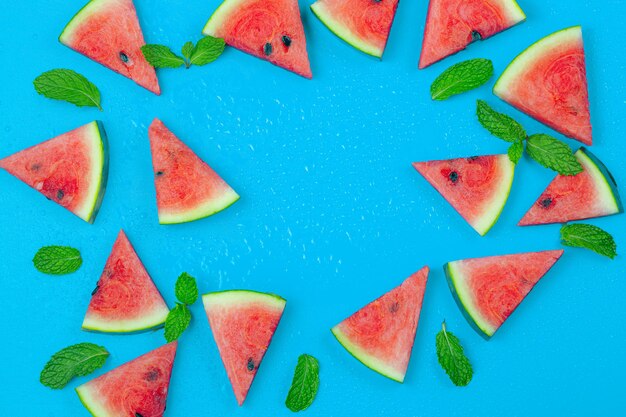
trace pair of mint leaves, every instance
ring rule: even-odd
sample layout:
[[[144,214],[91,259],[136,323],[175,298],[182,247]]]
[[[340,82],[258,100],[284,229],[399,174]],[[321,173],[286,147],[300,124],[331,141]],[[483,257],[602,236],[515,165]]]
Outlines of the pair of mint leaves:
[[[197,301],[199,294],[195,278],[184,271],[178,278],[175,287],[175,294],[178,301],[173,309],[169,312],[165,322],[164,336],[167,342],[171,342],[178,339],[188,327],[190,325],[192,317],[189,307]]]
[[[225,43],[224,39],[207,36],[198,41],[195,46],[191,41],[185,43],[181,49],[182,57],[176,54],[167,46],[155,44],[148,44],[141,47],[142,54],[149,63],[156,68],[177,68],[183,66],[189,68],[193,65],[203,66],[216,60],[223,52],[225,48]]]

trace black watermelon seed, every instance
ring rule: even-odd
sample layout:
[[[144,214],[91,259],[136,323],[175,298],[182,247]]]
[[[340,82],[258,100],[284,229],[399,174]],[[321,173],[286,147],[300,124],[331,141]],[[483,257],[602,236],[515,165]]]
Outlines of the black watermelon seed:
[[[162,171],[158,171],[154,174],[158,177],[159,176],[161,176],[165,173]]]
[[[122,62],[127,63],[129,62],[129,58],[128,57],[124,52],[120,52],[119,55],[119,56]]]
[[[482,40],[482,36],[478,31],[474,30],[471,33],[472,41],[475,41]]]
[[[394,313],[398,311],[400,306],[398,302],[394,302],[394,303],[390,305],[389,310],[392,313]]]
[[[247,365],[247,370],[251,372],[255,369],[255,364],[253,358],[248,358]]]
[[[152,369],[151,369],[146,373],[145,378],[146,380],[151,382],[156,380],[160,377],[161,373],[159,369],[154,368]]]
[[[283,35],[281,39],[282,39],[283,44],[287,47],[291,47],[290,46],[292,42],[292,41],[290,37],[286,35]]]
[[[61,200],[64,196],[64,191],[62,190],[58,190],[56,196],[58,200]]]
[[[373,0],[374,3],[380,3],[383,1],[381,0]]]
[[[271,55],[273,50],[272,44],[268,42],[268,43],[265,44],[263,50],[264,54],[267,56]]]
[[[457,183],[459,178],[458,174],[456,171],[452,171],[448,176],[449,180],[453,182],[451,183]]]
[[[540,205],[544,208],[549,208],[552,204],[553,200],[550,198],[546,198],[540,201]]]
[[[33,171],[37,171],[41,168],[41,164],[37,163],[36,163],[32,165],[31,166],[31,170]]]
[[[472,157],[468,157],[467,160],[471,162],[471,161],[475,161],[480,157],[476,156],[470,156]]]
[[[92,296],[96,294],[99,290],[100,286],[99,288],[99,285],[96,285],[96,286],[92,292],[91,294]]]
[[[135,417],[143,417],[143,415],[137,412],[135,412]]]

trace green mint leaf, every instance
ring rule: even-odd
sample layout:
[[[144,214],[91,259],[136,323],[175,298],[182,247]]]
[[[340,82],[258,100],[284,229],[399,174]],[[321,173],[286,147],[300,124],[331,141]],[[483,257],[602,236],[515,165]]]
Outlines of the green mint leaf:
[[[184,59],[172,52],[171,49],[166,46],[154,44],[148,44],[141,47],[142,54],[149,63],[156,68],[175,68],[179,67],[185,63]]]
[[[181,52],[183,56],[186,60],[190,60],[192,54],[195,48],[193,42],[189,41],[183,45]]]
[[[65,348],[53,355],[43,368],[40,375],[40,382],[46,386],[55,389],[60,389],[67,385],[72,378],[79,376],[85,376],[90,374],[103,366],[109,354],[105,348],[91,343],[79,343]]]
[[[453,334],[447,331],[445,320],[442,324],[442,330],[436,336],[436,350],[439,362],[455,386],[465,386],[469,384],[473,376],[473,369],[467,357],[465,356],[463,348],[458,338]]]
[[[613,237],[609,233],[598,227],[588,224],[573,224],[561,226],[561,239],[563,244],[567,246],[584,248],[589,249],[601,255],[614,259],[618,255],[616,251],[617,247]]]
[[[562,175],[575,175],[583,171],[581,164],[573,154],[568,145],[561,141],[546,134],[535,134],[527,138],[527,145],[526,149],[529,156],[543,166],[553,170]]]
[[[178,303],[169,313],[166,319],[165,325],[164,336],[168,343],[178,339],[188,327],[192,318],[191,313],[185,304]]]
[[[216,60],[221,55],[225,48],[225,41],[220,38],[215,38],[210,36],[206,36],[198,41],[191,55],[190,60],[191,64],[196,65],[206,65]]]
[[[35,90],[40,94],[51,99],[66,101],[80,107],[86,106],[91,107],[96,107],[102,111],[100,93],[97,87],[86,78],[80,74],[72,70],[66,69],[53,69],[38,76],[33,82]]]
[[[310,355],[302,354],[298,359],[291,386],[285,404],[291,411],[296,412],[302,411],[308,408],[313,402],[316,396],[319,386],[319,364],[316,358]]]
[[[185,272],[178,277],[175,287],[175,294],[178,300],[182,303],[188,305],[193,305],[196,301],[198,297],[198,290],[195,278]]]
[[[514,142],[508,149],[507,153],[510,160],[515,164],[517,164],[521,158],[523,154],[524,150],[524,144],[522,140],[521,140]]]
[[[36,269],[43,273],[54,275],[61,275],[73,273],[79,269],[82,264],[82,258],[80,252],[75,248],[64,246],[45,246],[38,250],[33,259],[33,263]]]
[[[445,100],[454,95],[460,94],[469,91],[485,84],[493,75],[493,65],[491,60],[481,58],[464,61],[456,64],[447,69],[435,79],[430,88],[431,96],[433,100]]]
[[[498,112],[493,109],[483,100],[478,100],[476,112],[480,124],[493,135],[508,142],[515,142],[526,138],[526,133],[522,125],[509,116]]]

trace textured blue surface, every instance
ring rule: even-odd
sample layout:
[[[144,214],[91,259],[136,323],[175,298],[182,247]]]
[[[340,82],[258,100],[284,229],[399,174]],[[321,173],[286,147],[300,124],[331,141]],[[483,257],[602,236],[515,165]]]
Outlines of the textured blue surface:
[[[624,256],[611,261],[580,249],[567,249],[565,255],[491,341],[486,342],[467,325],[447,289],[441,264],[453,259],[560,247],[557,226],[518,228],[516,223],[554,175],[525,158],[519,165],[511,197],[498,224],[482,239],[412,170],[411,161],[506,152],[506,145],[481,130],[474,116],[474,101],[480,97],[521,120],[530,132],[555,133],[496,99],[488,86],[439,104],[429,101],[429,83],[448,65],[476,56],[493,59],[497,75],[518,52],[542,36],[575,23],[584,27],[595,143],[592,149],[607,165],[620,183],[626,183],[625,136],[626,78],[624,17],[626,4],[623,0],[521,0],[528,21],[421,72],[417,68],[427,0],[401,1],[383,62],[367,57],[336,39],[308,10],[310,0],[300,1],[315,79],[306,80],[230,48],[211,66],[159,72],[163,95],[158,97],[57,43],[59,32],[85,0],[49,1],[6,1],[2,9],[0,121],[0,157],[96,119],[103,119],[110,141],[111,157],[108,190],[94,226],[82,222],[4,172],[0,172],[0,251],[3,255],[0,290],[3,312],[0,416],[88,416],[72,389],[90,377],[78,378],[62,391],[52,391],[38,384],[39,371],[52,353],[68,345],[85,340],[105,345],[113,354],[96,376],[164,343],[162,331],[126,337],[82,333],[80,326],[92,290],[119,229],[123,227],[167,301],[174,304],[173,281],[184,270],[198,277],[201,292],[240,287],[275,292],[288,299],[286,312],[244,407],[238,409],[200,304],[193,306],[194,321],[179,346],[168,404],[167,416],[290,416],[283,404],[298,355],[304,351],[320,358],[322,383],[317,400],[307,414],[323,416],[369,416],[618,415],[624,412],[623,393],[626,282]],[[409,370],[404,385],[386,379],[361,366],[336,343],[328,329],[362,305],[391,288],[426,263],[432,268]],[[223,213],[195,223],[167,227],[158,225],[146,127],[156,115],[213,167],[243,196],[240,201]],[[177,46],[196,38],[219,0],[135,0],[147,41]],[[83,73],[102,89],[104,113],[38,97],[31,82],[42,71],[65,66]],[[454,388],[436,361],[434,339],[443,318],[463,342],[475,368],[475,378],[467,389]],[[78,273],[63,277],[44,276],[33,269],[30,259],[44,244],[67,244],[81,248],[85,263]],[[591,221],[613,232],[619,244],[626,242],[625,215]]]

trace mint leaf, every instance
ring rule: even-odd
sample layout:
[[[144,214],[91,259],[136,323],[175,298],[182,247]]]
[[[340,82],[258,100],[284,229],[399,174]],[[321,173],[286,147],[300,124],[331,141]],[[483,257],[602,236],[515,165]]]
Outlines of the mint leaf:
[[[616,251],[617,247],[613,237],[609,233],[598,227],[588,224],[572,224],[562,226],[560,233],[562,242],[566,246],[586,248],[591,250],[601,255],[614,259],[618,255]]]
[[[508,149],[507,153],[510,160],[515,164],[517,164],[521,158],[523,154],[524,150],[524,144],[522,140],[521,140],[514,142]]]
[[[75,248],[64,246],[46,246],[38,250],[33,259],[33,263],[36,269],[43,273],[54,275],[62,275],[72,273],[78,270],[82,264],[82,260],[80,252]]]
[[[313,402],[316,396],[319,386],[319,364],[316,358],[307,354],[302,354],[298,359],[291,386],[285,404],[291,411],[296,412],[302,411],[308,408]]]
[[[168,343],[178,339],[188,327],[192,318],[191,313],[185,304],[177,303],[177,305],[169,312],[165,322],[164,336]]]
[[[195,278],[185,272],[183,272],[178,278],[175,287],[175,293],[178,300],[182,303],[187,305],[191,305],[195,303],[198,297],[198,290]]]
[[[487,59],[479,58],[465,61],[455,64],[447,69],[435,79],[430,88],[431,96],[433,100],[445,100],[454,95],[460,94],[469,91],[485,84],[493,75],[493,65],[491,61]]]
[[[174,53],[166,46],[154,44],[146,44],[141,47],[142,54],[149,63],[156,68],[175,68],[179,67],[185,63],[184,59]]]
[[[508,142],[514,142],[525,139],[527,135],[522,125],[509,116],[498,112],[493,109],[483,100],[477,100],[477,105],[476,114],[481,125],[493,135]]]
[[[193,42],[189,41],[183,45],[181,52],[183,56],[186,60],[190,59],[194,49],[195,48]]]
[[[100,93],[97,87],[86,78],[80,74],[72,70],[66,69],[54,69],[43,73],[36,78],[33,82],[35,90],[40,94],[51,99],[66,101],[80,107],[86,106],[91,107],[96,107],[102,111]]]
[[[108,351],[104,347],[89,343],[79,343],[65,348],[53,355],[43,368],[40,375],[40,382],[46,386],[55,389],[60,389],[67,385],[71,379],[77,376],[85,376],[102,367],[109,355]]]
[[[190,57],[190,63],[194,65],[206,65],[216,60],[221,55],[225,48],[225,40],[220,38],[215,38],[211,36],[206,36],[198,41]]]
[[[467,357],[465,356],[463,348],[458,338],[453,334],[447,331],[445,321],[442,324],[442,330],[436,336],[436,350],[439,362],[455,386],[465,386],[469,384],[473,376],[473,369]]]
[[[559,174],[568,176],[575,175],[583,171],[581,164],[573,154],[571,150],[567,144],[546,134],[535,134],[527,138],[527,152],[529,156],[543,166],[559,173]]]

